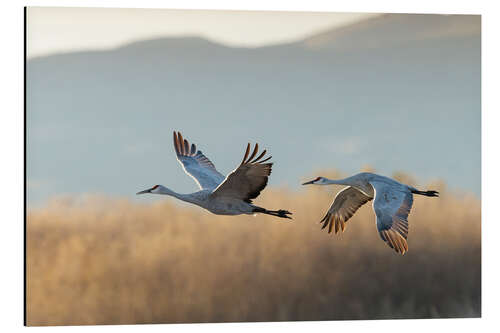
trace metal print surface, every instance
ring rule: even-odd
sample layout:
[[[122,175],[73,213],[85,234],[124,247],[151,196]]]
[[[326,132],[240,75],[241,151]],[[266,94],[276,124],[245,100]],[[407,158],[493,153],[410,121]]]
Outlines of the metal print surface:
[[[481,232],[480,143],[481,16],[469,15],[372,14],[31,7],[26,10],[26,178],[26,323],[30,326],[59,325],[229,322],[481,317]]]

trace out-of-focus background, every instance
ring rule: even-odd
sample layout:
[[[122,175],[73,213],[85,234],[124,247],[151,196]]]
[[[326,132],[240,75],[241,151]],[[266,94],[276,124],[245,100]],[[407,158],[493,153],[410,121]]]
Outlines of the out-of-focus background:
[[[340,14],[194,11],[29,8],[28,13],[27,116],[27,141],[28,202],[30,207],[44,202],[53,195],[93,192],[129,196],[143,188],[160,183],[182,192],[189,192],[196,188],[176,162],[172,144],[172,130],[179,130],[205,152],[223,174],[235,168],[248,141],[258,142],[273,154],[276,164],[269,184],[298,188],[302,176],[321,168],[333,167],[353,174],[365,165],[372,165],[385,174],[405,170],[426,181],[444,179],[452,188],[480,194],[480,17],[457,15],[372,15],[351,17]],[[112,47],[105,49],[90,42],[87,50],[60,49],[53,45],[54,54],[47,55],[40,44],[69,44],[66,39],[99,41],[109,35],[119,35],[118,31],[143,30],[149,23],[151,34],[115,42],[105,39]],[[255,43],[242,47],[218,36],[225,30],[232,38],[243,40],[268,35],[276,29],[294,26],[294,22],[305,30],[292,41],[282,38],[256,48]],[[155,27],[161,23],[165,30],[186,29],[161,39]],[[331,29],[323,25],[337,23],[341,19],[357,19]],[[327,22],[311,31],[309,21]],[[206,38],[194,34],[207,29]]]
[[[154,10],[131,9],[33,8],[27,10],[28,57],[27,62],[27,308],[29,325],[49,325],[182,322],[457,317],[480,317],[480,145],[480,17],[467,15],[365,14]],[[173,130],[179,130],[208,156],[223,174],[237,166],[247,142],[258,142],[271,153],[275,163],[268,187],[256,201],[260,206],[289,209],[295,213],[291,224],[266,216],[219,217],[161,196],[137,197],[133,193],[159,183],[183,193],[197,190],[175,159],[171,140]],[[300,188],[300,181],[316,176],[342,176],[370,169],[419,187],[441,190],[441,198],[416,198],[410,218],[409,253],[401,258],[379,239],[370,205],[360,209],[342,236],[329,236],[317,225],[339,188]]]
[[[28,214],[27,253],[27,317],[29,325],[57,325],[256,321],[477,317],[481,316],[481,214],[479,201],[474,195],[464,196],[449,191],[443,183],[426,184],[442,193],[440,198],[416,197],[409,219],[409,251],[404,257],[391,250],[379,237],[371,204],[364,205],[348,223],[345,232],[340,235],[329,235],[319,224],[337,189],[322,187],[311,187],[301,193],[273,188],[267,188],[257,202],[264,207],[289,209],[294,212],[292,221],[265,216],[216,216],[195,207],[181,207],[169,199],[147,205],[135,203],[128,199],[93,196],[78,200],[61,199]],[[408,180],[408,176],[398,173],[397,179]],[[329,176],[343,176],[337,172],[325,172]]]

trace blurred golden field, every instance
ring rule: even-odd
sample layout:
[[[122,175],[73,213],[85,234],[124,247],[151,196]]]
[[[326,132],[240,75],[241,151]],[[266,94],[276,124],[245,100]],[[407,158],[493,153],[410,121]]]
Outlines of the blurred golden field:
[[[140,204],[131,200],[91,196],[78,200],[66,199],[54,200],[44,207],[30,210],[27,219],[27,325],[131,324],[140,323],[325,320],[448,317],[479,317],[481,313],[481,212],[479,199],[471,195],[448,191],[442,182],[430,184],[416,184],[423,189],[435,189],[441,192],[441,198],[416,197],[409,219],[409,252],[404,256],[397,254],[381,240],[376,230],[374,213],[370,203],[363,206],[347,224],[346,231],[340,235],[330,235],[318,225],[340,186],[310,187],[297,191],[268,187],[256,201],[257,205],[272,209],[284,208],[294,212],[293,221],[263,215],[230,217],[213,215],[197,207],[179,205],[171,197],[152,204]],[[410,177],[400,173],[395,177],[415,185]],[[339,176],[333,172],[322,172],[323,176]]]

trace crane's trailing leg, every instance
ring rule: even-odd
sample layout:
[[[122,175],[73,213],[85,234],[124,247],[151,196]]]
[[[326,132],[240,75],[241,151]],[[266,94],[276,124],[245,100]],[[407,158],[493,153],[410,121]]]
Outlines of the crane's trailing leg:
[[[256,213],[261,213],[270,215],[282,218],[286,218],[291,219],[291,217],[287,215],[289,215],[293,214],[291,212],[284,210],[271,211],[261,207],[255,207],[253,212]]]
[[[421,191],[414,189],[416,190],[411,190],[412,193],[426,196],[431,197],[437,197],[439,196],[439,192],[431,190],[429,191]]]

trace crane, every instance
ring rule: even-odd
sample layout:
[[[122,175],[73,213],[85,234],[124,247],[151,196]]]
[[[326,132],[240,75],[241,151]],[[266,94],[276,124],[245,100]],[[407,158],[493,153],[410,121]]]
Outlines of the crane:
[[[387,177],[367,172],[363,172],[343,179],[333,180],[323,177],[318,177],[302,184],[327,185],[331,184],[348,185],[336,195],[332,204],[328,211],[321,221],[323,229],[329,226],[328,233],[332,232],[333,226],[336,234],[339,230],[344,231],[346,223],[362,205],[373,199],[373,209],[376,215],[376,223],[379,234],[389,247],[393,248],[398,253],[404,255],[408,250],[407,238],[408,234],[408,218],[413,202],[413,194],[436,197],[440,194],[436,191],[420,191],[413,187]]]
[[[273,163],[263,163],[269,160],[272,156],[262,159],[266,153],[266,149],[256,157],[258,150],[258,143],[250,154],[251,145],[248,143],[243,159],[239,166],[226,177],[216,170],[214,165],[201,151],[197,149],[195,144],[190,144],[180,133],[173,131],[174,146],[177,158],[186,173],[193,178],[200,188],[197,192],[186,194],[177,193],[162,185],[157,185],[136,194],[143,194],[147,193],[173,196],[177,199],[197,205],[217,215],[233,215],[261,213],[283,218],[291,219],[291,212],[284,210],[269,210],[252,204],[252,199],[257,198],[262,190],[266,187]]]

